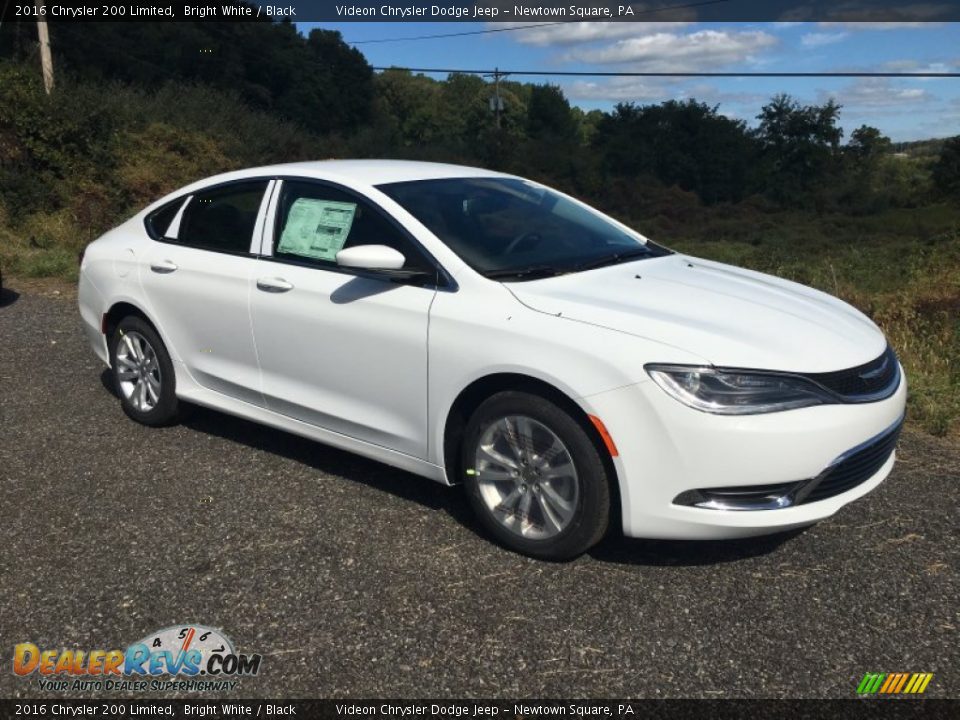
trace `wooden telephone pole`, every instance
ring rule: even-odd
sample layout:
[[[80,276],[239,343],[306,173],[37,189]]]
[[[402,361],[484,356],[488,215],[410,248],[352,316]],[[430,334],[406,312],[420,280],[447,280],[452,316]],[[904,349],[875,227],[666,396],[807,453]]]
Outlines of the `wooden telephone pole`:
[[[54,85],[54,72],[50,44],[49,34],[45,12],[45,0],[36,0],[37,16],[37,25],[43,81],[46,93],[50,94]]]
[[[501,127],[501,113],[504,108],[504,104],[500,94],[500,79],[505,77],[510,73],[500,72],[498,68],[495,68],[494,73],[485,75],[485,77],[492,77],[494,80],[494,95],[490,100],[490,105],[495,114],[495,122],[498,129]]]

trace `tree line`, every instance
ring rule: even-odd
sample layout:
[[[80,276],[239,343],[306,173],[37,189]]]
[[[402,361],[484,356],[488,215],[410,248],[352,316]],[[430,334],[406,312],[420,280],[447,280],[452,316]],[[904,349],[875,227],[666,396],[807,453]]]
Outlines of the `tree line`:
[[[493,111],[493,86],[480,76],[454,74],[441,81],[396,68],[376,74],[360,51],[348,46],[337,32],[315,29],[304,37],[290,22],[52,23],[52,42],[61,82],[124,83],[149,92],[174,83],[198,84],[234,94],[253,110],[270,114],[326,141],[330,156],[407,157],[478,164],[543,179],[591,198],[603,194],[612,206],[636,202],[637,195],[671,187],[694,195],[702,204],[735,203],[751,198],[779,207],[869,212],[891,206],[917,206],[939,195],[960,195],[960,137],[944,142],[938,155],[895,152],[890,140],[875,128],[863,124],[845,139],[839,123],[842,107],[834,101],[807,105],[783,93],[760,108],[753,124],[724,115],[717,106],[694,100],[666,100],[655,104],[621,103],[608,112],[575,108],[556,85],[500,81],[501,112]],[[25,62],[36,52],[32,24],[11,23],[0,30],[0,56]]]

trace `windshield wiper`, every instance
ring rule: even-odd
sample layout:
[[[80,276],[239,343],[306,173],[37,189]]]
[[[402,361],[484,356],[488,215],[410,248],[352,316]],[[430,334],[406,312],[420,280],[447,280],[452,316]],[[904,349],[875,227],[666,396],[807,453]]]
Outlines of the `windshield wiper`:
[[[490,279],[531,279],[547,277],[552,277],[557,275],[566,274],[570,270],[547,265],[539,265],[510,269],[502,269],[489,271],[483,274]]]
[[[649,257],[654,254],[648,249],[644,248],[642,249],[632,250],[619,253],[616,253],[591,260],[576,266],[576,271],[583,271],[621,263],[636,259]]]
[[[551,277],[598,268],[604,266],[617,264],[631,260],[650,257],[656,254],[647,248],[638,248],[597,258],[569,267],[559,267],[551,265],[539,265],[510,269],[503,269],[493,270],[485,273],[486,277],[492,279],[514,279],[518,280]]]

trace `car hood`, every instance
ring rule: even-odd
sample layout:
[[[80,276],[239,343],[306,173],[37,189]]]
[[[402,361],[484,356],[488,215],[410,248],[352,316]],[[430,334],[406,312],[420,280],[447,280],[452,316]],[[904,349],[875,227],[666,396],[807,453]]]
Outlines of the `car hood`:
[[[886,347],[885,337],[872,321],[849,305],[829,295],[789,281],[719,263],[677,255],[672,255],[534,281],[505,284],[519,301],[535,310],[628,333],[682,349],[718,366],[805,372],[825,372],[858,366],[878,357]]]

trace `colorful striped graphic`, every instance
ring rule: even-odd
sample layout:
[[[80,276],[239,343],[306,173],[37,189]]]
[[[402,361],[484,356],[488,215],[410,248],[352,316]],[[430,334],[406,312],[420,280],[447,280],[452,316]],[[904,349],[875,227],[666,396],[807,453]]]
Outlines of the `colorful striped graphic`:
[[[870,694],[923,694],[933,677],[933,673],[871,673],[867,672],[864,676],[859,685],[856,692],[861,695]]]

